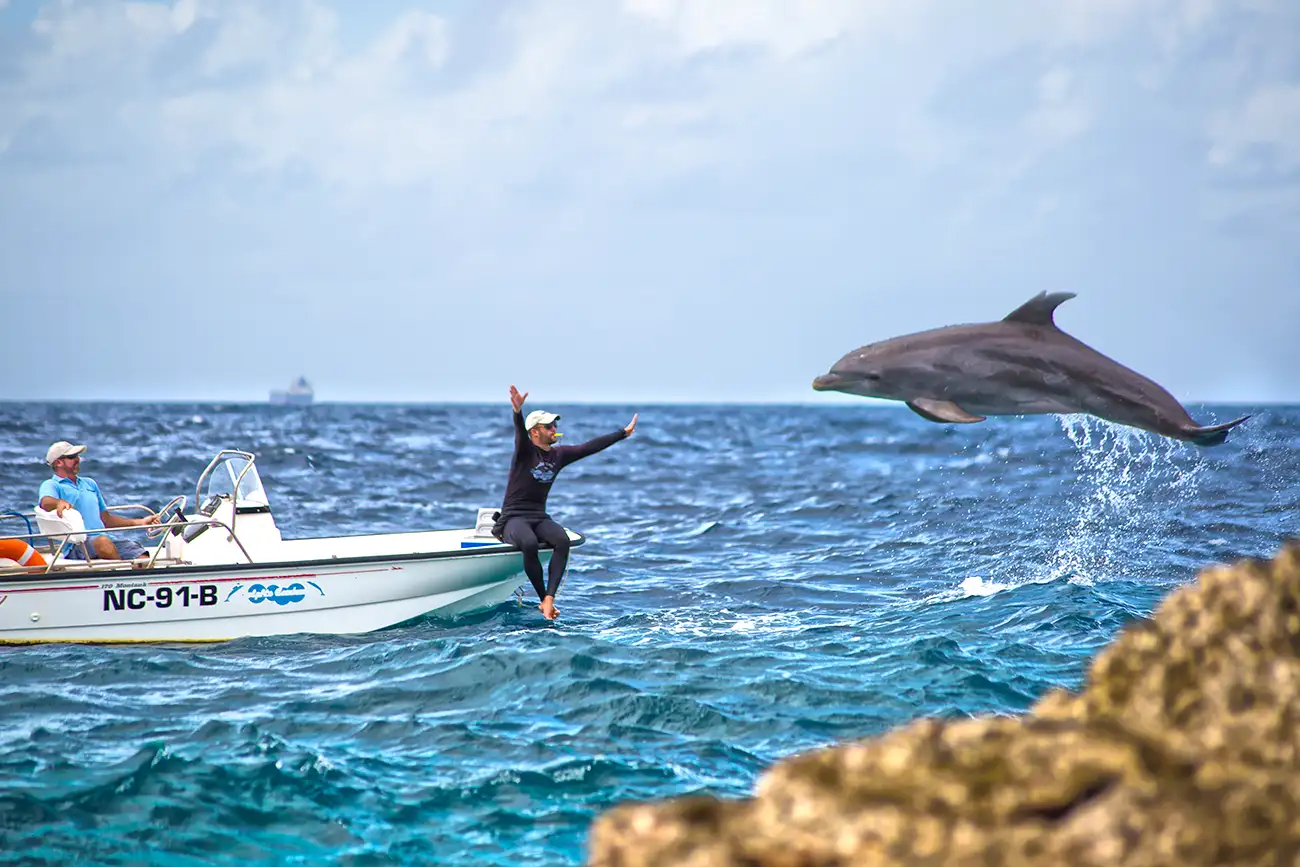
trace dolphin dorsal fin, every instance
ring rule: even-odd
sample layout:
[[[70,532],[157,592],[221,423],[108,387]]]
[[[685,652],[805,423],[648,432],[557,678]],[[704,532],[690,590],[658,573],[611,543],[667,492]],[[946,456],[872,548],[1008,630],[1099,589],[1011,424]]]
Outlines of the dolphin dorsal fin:
[[[1010,322],[1019,322],[1027,324],[1055,326],[1053,315],[1054,310],[1063,302],[1075,297],[1075,293],[1059,292],[1050,294],[1044,291],[1034,297],[1006,316],[1003,321]]]

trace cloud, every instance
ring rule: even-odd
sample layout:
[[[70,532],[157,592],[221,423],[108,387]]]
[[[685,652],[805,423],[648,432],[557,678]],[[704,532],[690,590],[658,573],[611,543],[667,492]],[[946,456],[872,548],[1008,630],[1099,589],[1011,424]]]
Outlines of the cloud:
[[[425,394],[428,370],[445,371],[457,397],[477,396],[480,385],[453,375],[486,353],[502,375],[523,361],[514,347],[533,333],[538,297],[565,299],[547,322],[558,382],[582,373],[584,394],[733,395],[803,397],[810,367],[875,335],[1002,314],[1042,287],[1081,291],[1071,319],[1140,369],[1149,364],[1179,393],[1198,393],[1221,360],[1195,357],[1176,365],[1135,322],[1156,322],[1178,297],[1188,312],[1162,339],[1210,344],[1221,330],[1240,330],[1231,381],[1268,381],[1293,351],[1234,322],[1224,287],[1250,262],[1257,294],[1279,293],[1279,316],[1296,308],[1280,294],[1294,283],[1300,124],[1293,45],[1300,8],[1283,0],[1067,0],[1047,7],[995,1],[967,11],[938,0],[573,1],[366,7],[315,0],[178,0],[171,2],[44,3],[32,14],[9,7],[0,22],[0,255],[15,286],[80,293],[84,311],[114,322],[122,302],[146,305],[166,286],[174,315],[238,330],[276,357],[294,360],[271,384],[301,372],[367,395],[381,368],[392,396]],[[323,351],[339,333],[368,335],[352,366]],[[437,343],[386,337],[400,323],[439,322]],[[741,372],[755,334],[786,333]],[[0,361],[22,358],[32,347],[7,342]],[[613,356],[625,360],[589,382],[586,373]],[[446,322],[491,323],[490,347],[473,328]],[[165,370],[155,388],[192,388]],[[672,353],[629,351],[628,343],[672,346]],[[240,376],[257,377],[267,358],[246,361]],[[489,307],[531,314],[484,317]]]
[[[1222,114],[1211,124],[1210,133],[1213,143],[1208,155],[1209,162],[1218,169],[1261,170],[1285,173],[1300,168],[1300,84],[1274,84],[1263,88],[1250,96],[1245,103]]]
[[[844,0],[818,0],[797,4],[767,1],[723,0],[708,4],[693,3],[688,0],[626,0],[624,7],[632,17],[650,22],[667,34],[679,51],[692,55],[704,52],[733,50],[748,47],[770,52],[778,58],[789,59],[845,36],[871,14],[873,4]]]
[[[903,155],[954,163],[967,157],[962,137],[996,135],[998,150],[1030,150],[1082,136],[1094,122],[1097,82],[1086,61],[1071,69],[1051,56],[1060,41],[1097,43],[1136,17],[1201,23],[1204,3],[1137,0],[1068,3],[1062,16],[1031,12],[1010,25],[1004,13],[955,22],[936,4],[739,2],[703,4],[664,0],[628,0],[620,13],[598,3],[573,11],[546,4],[522,4],[490,21],[452,21],[412,9],[385,23],[362,45],[345,45],[337,11],[310,0],[271,7],[240,1],[219,4],[180,0],[172,6],[148,3],[45,7],[32,27],[47,51],[33,52],[26,92],[39,100],[7,125],[10,139],[31,122],[58,116],[69,103],[106,105],[102,133],[141,151],[159,168],[183,172],[219,152],[251,172],[309,171],[328,183],[362,189],[423,183],[473,187],[521,183],[558,169],[575,140],[587,140],[596,154],[630,148],[650,188],[675,173],[730,172],[738,160],[760,165],[767,160],[754,141],[801,103],[802,124],[780,131],[783,139],[860,134],[896,141]],[[970,100],[962,81],[970,72],[1018,53],[1030,62],[1033,87],[1010,126],[991,126],[967,110],[953,118],[917,110],[945,90],[958,94],[949,104]],[[494,29],[498,50],[489,67],[458,77],[453,60],[470,27]],[[622,166],[582,165],[600,173],[601,188],[630,186]],[[913,59],[923,33],[932,43],[933,66]],[[856,79],[859,94],[835,85]],[[844,117],[847,98],[860,117]],[[997,79],[1015,81],[1005,68]]]

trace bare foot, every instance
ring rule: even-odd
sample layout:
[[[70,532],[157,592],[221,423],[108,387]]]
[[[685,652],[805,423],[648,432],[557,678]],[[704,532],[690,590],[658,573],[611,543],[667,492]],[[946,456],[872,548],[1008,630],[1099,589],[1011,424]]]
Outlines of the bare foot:
[[[555,607],[553,597],[548,596],[538,606],[545,618],[552,621],[558,618],[560,611]]]

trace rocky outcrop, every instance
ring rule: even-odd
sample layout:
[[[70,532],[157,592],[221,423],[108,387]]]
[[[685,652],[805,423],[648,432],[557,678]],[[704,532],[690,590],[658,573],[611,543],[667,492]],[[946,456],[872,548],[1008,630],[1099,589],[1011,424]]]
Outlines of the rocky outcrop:
[[[1023,717],[945,721],[923,720],[871,740],[826,749],[781,761],[760,778],[754,798],[738,801],[697,798],[616,807],[596,820],[589,838],[589,863],[595,867],[743,865],[747,867],[815,867],[910,864],[943,865],[1264,865],[1300,863],[1300,545],[1292,544],[1270,562],[1251,561],[1204,570],[1196,584],[1174,591],[1151,619],[1126,630],[1092,662],[1082,693],[1052,691]]]

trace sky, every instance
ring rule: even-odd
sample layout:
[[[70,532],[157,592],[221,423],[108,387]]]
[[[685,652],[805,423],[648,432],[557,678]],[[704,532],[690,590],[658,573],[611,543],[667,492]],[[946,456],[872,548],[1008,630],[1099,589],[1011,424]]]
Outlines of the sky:
[[[1300,3],[1289,0],[523,0],[427,2],[0,0],[0,285],[10,332],[0,343],[0,400],[261,400],[302,373],[325,401],[506,401],[510,383],[543,402],[854,402],[809,387],[843,354],[865,343],[948,324],[997,320],[1041,290],[1078,293],[1056,312],[1061,328],[1190,402],[1300,402]]]

